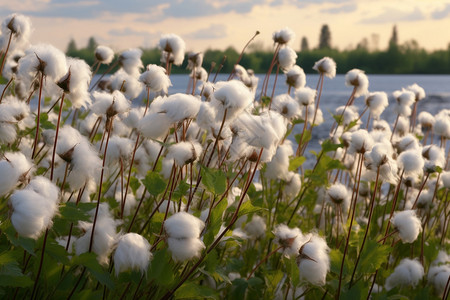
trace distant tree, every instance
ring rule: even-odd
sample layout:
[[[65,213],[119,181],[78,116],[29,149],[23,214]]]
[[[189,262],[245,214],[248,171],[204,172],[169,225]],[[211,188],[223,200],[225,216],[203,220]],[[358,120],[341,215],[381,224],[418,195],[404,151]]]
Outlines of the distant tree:
[[[77,52],[78,51],[76,43],[74,39],[72,38],[69,42],[68,46],[67,47],[66,54],[70,56],[74,56]]]
[[[369,42],[367,38],[364,38],[357,44],[356,48],[359,50],[364,50],[368,51],[369,49]]]
[[[389,41],[389,48],[397,48],[398,46],[398,34],[396,25],[394,25],[393,28],[392,35]]]
[[[97,49],[98,44],[95,39],[94,37],[90,37],[88,41],[88,43],[86,49],[90,51],[95,51],[96,47]]]
[[[371,37],[370,46],[370,50],[373,51],[378,51],[379,41],[379,35],[375,33],[372,33]]]
[[[301,42],[301,48],[300,48],[302,52],[305,51],[309,51],[309,45],[308,41],[306,37],[302,37]]]
[[[324,24],[321,29],[320,33],[319,42],[319,49],[331,49],[331,33],[329,28],[327,24]]]

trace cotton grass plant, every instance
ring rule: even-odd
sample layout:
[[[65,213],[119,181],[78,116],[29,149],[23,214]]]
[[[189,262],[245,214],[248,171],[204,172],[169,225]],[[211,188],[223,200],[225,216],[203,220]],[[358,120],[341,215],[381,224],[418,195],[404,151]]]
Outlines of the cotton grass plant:
[[[91,66],[78,59],[68,57],[49,44],[29,45],[31,25],[27,17],[13,13],[3,21],[1,39],[2,76],[7,79],[0,100],[0,292],[3,298],[74,298],[224,299],[326,299],[410,297],[445,299],[450,293],[449,236],[450,218],[448,194],[450,183],[447,141],[450,137],[450,112],[444,109],[435,116],[419,110],[418,101],[426,101],[425,90],[413,83],[389,95],[381,91],[370,92],[369,76],[355,68],[346,74],[346,84],[350,87],[348,102],[331,113],[321,111],[320,102],[325,80],[332,80],[336,74],[336,64],[332,58],[324,57],[313,66],[320,76],[316,88],[306,87],[307,77],[296,61],[299,54],[288,46],[295,33],[288,28],[273,33],[274,55],[261,86],[251,70],[239,64],[244,51],[259,31],[246,44],[227,81],[211,80],[201,52],[185,54],[186,46],[180,36],[165,34],[160,39],[161,65],[142,65],[140,49],[127,49],[116,57],[110,47],[100,46],[95,50],[96,62]],[[191,77],[185,93],[172,93],[171,68],[182,64],[186,57]],[[329,135],[311,150],[313,130],[329,116],[335,119]],[[396,121],[391,125],[382,118],[390,97],[396,102]],[[91,82],[101,63],[120,67],[115,73]],[[275,95],[275,88],[280,70],[285,74],[286,93]],[[269,79],[276,65],[274,84],[270,92]],[[311,163],[305,164],[305,153],[312,153]],[[360,112],[354,102],[361,102],[365,108]]]

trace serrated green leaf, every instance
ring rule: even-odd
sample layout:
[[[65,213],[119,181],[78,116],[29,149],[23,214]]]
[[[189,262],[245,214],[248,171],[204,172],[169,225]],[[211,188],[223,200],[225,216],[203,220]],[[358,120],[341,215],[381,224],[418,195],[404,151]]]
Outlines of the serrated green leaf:
[[[142,181],[142,182],[147,189],[150,194],[156,197],[157,196],[165,190],[166,186],[166,182],[159,173],[155,172],[148,172],[146,176]]]
[[[380,244],[373,240],[367,240],[365,246],[361,255],[361,259],[360,263],[358,267],[359,271],[365,274],[371,274],[377,270],[386,260],[390,251],[390,247],[388,245],[384,245]]]
[[[141,184],[139,180],[135,177],[132,176],[130,179],[130,186],[133,193],[135,194],[138,189],[139,188]]]
[[[326,153],[328,152],[337,150],[338,148],[342,148],[343,146],[343,144],[336,144],[331,141],[332,140],[327,139],[321,144],[322,150],[322,151]]]
[[[48,114],[46,113],[41,113],[40,116],[40,127],[43,129],[56,129],[56,126],[48,120]],[[36,117],[37,119],[37,116]]]
[[[16,236],[16,232],[14,228],[10,223],[8,227],[4,229],[4,232],[10,242],[15,246],[21,247],[26,250],[29,254],[35,255],[35,252],[34,252],[36,241],[30,238],[20,237],[21,236]]]
[[[64,247],[60,245],[54,241],[48,241],[46,247],[45,253],[50,256],[54,258],[57,261],[61,263],[66,265],[70,263],[69,262],[68,254]]]

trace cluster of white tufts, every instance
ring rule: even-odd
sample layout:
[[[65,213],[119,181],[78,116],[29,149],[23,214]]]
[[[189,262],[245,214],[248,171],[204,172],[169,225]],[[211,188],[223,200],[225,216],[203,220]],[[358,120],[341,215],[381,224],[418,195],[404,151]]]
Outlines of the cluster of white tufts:
[[[138,234],[134,233],[128,233],[118,238],[117,247],[114,254],[114,260],[116,276],[120,273],[127,270],[132,269],[134,270],[137,269],[141,271],[141,273],[146,273],[152,255],[150,251],[150,245],[148,241],[142,236]]]
[[[417,238],[419,234],[422,230],[421,222],[416,215],[415,210],[403,210],[405,211],[396,212],[392,218],[391,222],[396,229],[398,230],[399,236],[403,243],[413,243]]]
[[[36,176],[23,190],[17,190],[10,196],[10,203],[12,212],[11,217],[11,222],[19,235],[36,239],[47,229],[52,226],[52,220],[58,209],[60,195],[58,187],[46,178],[41,176]]]
[[[413,260],[406,258],[401,260],[401,261],[394,271],[386,280],[385,286],[387,290],[391,290],[393,288],[398,286],[403,287],[415,287],[424,276],[424,269],[418,260]]]
[[[326,276],[330,269],[330,263],[329,252],[330,250],[324,238],[321,237],[316,234],[309,234],[304,237],[305,243],[300,247],[298,256],[297,257],[297,261],[301,278],[314,285],[323,286],[326,282]]]
[[[178,212],[165,220],[164,225],[164,229],[166,233],[168,246],[172,254],[172,258],[176,261],[185,261],[200,256],[201,252],[205,247],[204,243],[200,239],[200,235],[204,227],[204,222],[190,214],[185,212]]]

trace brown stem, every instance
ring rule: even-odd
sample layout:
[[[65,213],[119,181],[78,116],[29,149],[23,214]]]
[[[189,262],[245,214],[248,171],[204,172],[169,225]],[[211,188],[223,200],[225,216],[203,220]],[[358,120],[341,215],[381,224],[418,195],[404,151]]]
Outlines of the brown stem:
[[[319,109],[319,105],[321,97],[321,94],[323,89],[323,85],[324,77],[323,73],[320,73],[319,80],[316,88],[317,94],[317,99],[316,103],[315,110],[312,123],[311,124],[311,128],[314,126],[318,109]],[[320,84],[320,90],[319,87],[319,82]]]
[[[55,136],[53,148],[51,166],[51,171],[50,178],[51,182],[53,180],[54,168],[55,157],[57,144],[59,131],[61,116],[63,107],[63,103],[65,95],[65,93],[63,93],[61,98],[61,102],[58,114]]]
[[[113,116],[110,120],[111,123],[107,130],[107,134],[108,134],[106,141],[103,160],[101,173],[100,177],[99,188],[96,207],[91,233],[90,241],[89,246],[89,250],[88,248],[89,253],[92,251],[94,235],[98,214],[98,212],[100,204],[102,192],[102,188],[104,173],[106,161],[107,150],[110,137],[113,119]]]
[[[308,106],[305,106],[305,111],[304,124],[303,128],[299,141],[298,146],[296,152],[296,156],[299,156],[301,153],[302,143],[303,137],[307,127],[308,113]]]
[[[32,293],[30,299],[34,299],[35,294],[38,283],[42,269],[44,260],[44,256],[48,234],[48,227],[45,232],[42,249],[39,265],[36,277],[33,288]]]
[[[36,130],[34,142],[33,146],[33,150],[31,158],[34,159],[38,140],[39,136],[40,115],[41,100],[42,96],[43,82],[44,75],[41,71],[40,76],[41,74],[40,81],[39,91],[38,106],[37,117]]]
[[[89,91],[90,93],[103,78],[107,73],[111,72],[113,68],[117,66],[118,62],[118,60],[116,61],[112,64],[110,66],[100,77],[90,88]]]
[[[279,76],[280,65],[277,63],[276,75],[275,76],[272,92],[269,104],[269,109],[270,111],[272,101],[274,96],[276,86],[277,82],[278,74]]]
[[[254,39],[254,38],[261,32],[257,31],[256,32],[253,36],[246,44],[242,50],[239,57],[238,58],[233,67],[233,69],[229,76],[227,81],[231,80],[234,75],[235,70],[236,66],[237,65],[238,65],[243,56],[245,50]]]
[[[1,103],[4,96],[9,86],[12,82],[14,78],[15,77],[11,77],[11,78],[6,85],[0,97],[0,103]],[[1,76],[1,72],[0,74]]]
[[[0,77],[1,75],[2,74],[6,59],[7,59],[7,56],[11,42],[13,33],[11,30],[10,34],[6,50],[5,50],[2,62],[0,69]]]
[[[249,280],[254,273],[261,264],[265,262],[268,258],[274,254],[279,250],[283,248],[283,246],[279,246],[279,247],[275,249],[272,251],[267,255],[255,266],[247,277],[247,280]]]

